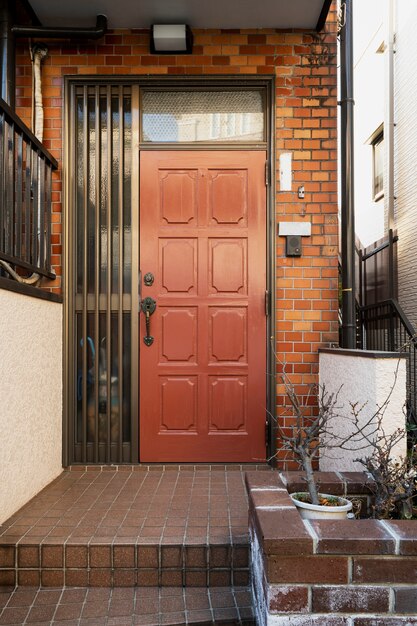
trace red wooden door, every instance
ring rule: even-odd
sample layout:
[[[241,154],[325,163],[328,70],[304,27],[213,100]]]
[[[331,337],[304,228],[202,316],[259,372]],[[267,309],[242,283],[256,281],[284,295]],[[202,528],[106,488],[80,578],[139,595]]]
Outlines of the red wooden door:
[[[150,334],[155,339],[150,346],[145,345],[146,326],[144,313],[140,313],[140,458],[142,462],[242,462],[265,460],[266,352],[265,288],[266,284],[266,228],[265,153],[249,151],[165,151],[140,153],[140,256],[142,300],[150,295],[156,302],[156,310],[150,317]],[[154,277],[153,285],[145,285],[144,276],[150,272]]]

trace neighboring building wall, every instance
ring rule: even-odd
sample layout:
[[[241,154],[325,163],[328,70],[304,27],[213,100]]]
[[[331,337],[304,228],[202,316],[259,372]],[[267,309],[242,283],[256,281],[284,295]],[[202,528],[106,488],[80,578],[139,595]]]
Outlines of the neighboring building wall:
[[[417,3],[413,0],[399,0],[396,4],[397,9],[396,48],[394,72],[395,116],[395,206],[396,226],[399,234],[398,249],[398,275],[400,304],[415,327],[417,326],[416,238],[417,228],[417,123],[417,65],[415,61],[417,54],[416,26],[417,22]]]
[[[415,35],[415,26],[417,22],[417,5],[415,0],[394,0],[395,14],[394,24],[395,38],[394,71],[393,81],[394,87],[394,225],[398,234],[398,293],[399,301],[413,325],[417,327],[417,291],[415,282],[417,215],[416,205],[417,181],[416,173],[417,113],[417,67],[413,60],[417,55],[417,41]],[[389,84],[387,68],[387,53],[375,54],[382,41],[388,42],[388,10],[389,0],[369,0],[366,4],[354,6],[355,100],[355,219],[356,233],[364,245],[370,244],[387,232],[388,204],[388,193],[378,203],[372,202],[372,148],[365,142],[384,120],[386,137],[388,132],[387,117],[387,103],[389,95]],[[385,163],[384,169],[385,189],[387,193],[388,161],[388,142],[385,140]]]
[[[323,40],[318,34],[284,33],[269,29],[258,31],[195,31],[193,55],[157,56],[149,54],[149,34],[145,31],[118,31],[108,33],[103,40],[76,45],[48,42],[49,54],[43,65],[43,81],[45,116],[44,144],[62,164],[63,76],[71,75],[198,76],[221,75],[274,75],[276,90],[276,153],[277,163],[282,152],[292,152],[292,191],[280,191],[278,172],[276,201],[277,221],[292,220],[312,222],[312,236],[303,240],[303,257],[288,259],[285,255],[285,237],[277,238],[277,283],[276,287],[277,347],[278,362],[287,364],[286,369],[301,393],[307,393],[308,385],[316,380],[318,369],[318,347],[338,341],[338,275],[337,160],[336,53],[335,14],[333,10],[327,29],[329,33]],[[28,124],[31,114],[31,69],[28,44],[19,47],[17,58],[17,111]],[[61,219],[61,168],[54,180],[53,229],[53,264],[57,275],[61,273],[62,232]],[[284,390],[280,386],[277,391],[278,412],[284,414]],[[305,199],[299,199],[297,191],[298,186],[305,186]],[[61,283],[58,279],[52,287],[59,291]]]
[[[355,173],[355,231],[364,247],[383,237],[384,231],[384,197],[375,202],[373,198],[373,158],[372,147],[368,141],[371,136],[384,121],[385,81],[385,54],[376,52],[385,39],[385,28],[386,0],[367,0],[366,3],[353,2],[354,72],[354,151]]]
[[[1,400],[0,424],[0,524],[61,473],[62,465],[62,305],[0,289],[0,396]]]

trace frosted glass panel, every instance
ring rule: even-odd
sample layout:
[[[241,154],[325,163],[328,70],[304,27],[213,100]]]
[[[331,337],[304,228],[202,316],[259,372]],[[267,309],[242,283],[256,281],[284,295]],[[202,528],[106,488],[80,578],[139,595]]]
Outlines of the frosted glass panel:
[[[144,91],[142,98],[142,141],[147,142],[190,143],[201,142],[257,142],[265,140],[264,105],[262,91],[186,91],[182,92]]]

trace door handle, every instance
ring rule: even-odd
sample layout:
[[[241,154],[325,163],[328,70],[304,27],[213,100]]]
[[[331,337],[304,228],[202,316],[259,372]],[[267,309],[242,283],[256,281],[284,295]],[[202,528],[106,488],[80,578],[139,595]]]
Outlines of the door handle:
[[[150,335],[150,317],[154,312],[156,308],[156,301],[152,298],[148,296],[141,302],[141,306],[142,310],[145,315],[146,334],[143,338],[145,345],[150,346],[154,341],[154,337]]]

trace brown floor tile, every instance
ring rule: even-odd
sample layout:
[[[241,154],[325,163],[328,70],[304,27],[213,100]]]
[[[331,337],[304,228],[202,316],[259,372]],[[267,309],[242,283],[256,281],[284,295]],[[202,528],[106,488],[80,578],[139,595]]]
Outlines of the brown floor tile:
[[[196,594],[192,594],[187,588],[185,595],[185,602],[187,610],[191,611],[198,610],[205,610],[210,608],[210,602],[207,593],[201,594],[202,593]]]
[[[12,594],[8,602],[8,607],[26,607],[31,606],[39,590],[35,589],[17,588]]]
[[[103,617],[107,616],[108,612],[108,604],[101,602],[91,602],[87,601],[84,605],[82,611],[82,618],[94,618]]]
[[[5,608],[2,612],[0,616],[0,625],[10,626],[15,624],[19,624],[19,625],[23,624],[25,620],[28,613],[28,608],[27,607],[23,608]]]
[[[79,619],[81,615],[82,611],[82,604],[74,603],[69,604],[64,604],[59,606],[56,611],[54,618],[54,620],[61,620],[61,621],[73,619]]]
[[[27,623],[40,622],[47,622],[48,620],[52,620],[53,616],[55,612],[56,608],[55,603],[54,605],[34,606],[31,608],[29,613],[27,617]]]
[[[64,589],[61,599],[61,604],[72,604],[70,603],[82,604],[86,597],[87,593],[87,589],[84,588],[80,589]]]

